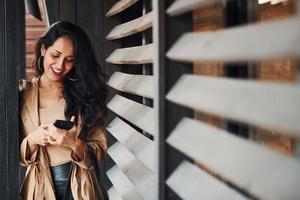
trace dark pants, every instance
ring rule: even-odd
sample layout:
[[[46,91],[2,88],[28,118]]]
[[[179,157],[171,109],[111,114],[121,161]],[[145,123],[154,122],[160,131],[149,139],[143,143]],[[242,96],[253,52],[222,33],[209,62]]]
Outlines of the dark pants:
[[[72,164],[73,163],[69,162],[68,163],[52,167],[51,166],[51,171],[53,182],[54,183],[56,199],[59,200],[67,200],[72,199],[72,193],[71,195],[70,185],[69,180],[70,182],[70,176],[71,172]]]

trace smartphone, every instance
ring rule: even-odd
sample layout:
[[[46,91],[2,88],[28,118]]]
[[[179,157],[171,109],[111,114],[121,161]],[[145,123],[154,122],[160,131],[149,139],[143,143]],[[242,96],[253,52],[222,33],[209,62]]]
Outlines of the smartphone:
[[[57,128],[63,129],[65,130],[69,130],[74,126],[74,122],[69,121],[65,120],[57,120],[54,122],[54,126]]]

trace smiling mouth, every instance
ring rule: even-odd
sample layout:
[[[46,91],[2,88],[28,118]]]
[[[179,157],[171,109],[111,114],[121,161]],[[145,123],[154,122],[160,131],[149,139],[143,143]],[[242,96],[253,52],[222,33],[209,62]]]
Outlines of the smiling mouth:
[[[55,67],[51,67],[51,68],[54,73],[54,74],[59,75],[61,75],[63,72],[63,70],[54,68]]]

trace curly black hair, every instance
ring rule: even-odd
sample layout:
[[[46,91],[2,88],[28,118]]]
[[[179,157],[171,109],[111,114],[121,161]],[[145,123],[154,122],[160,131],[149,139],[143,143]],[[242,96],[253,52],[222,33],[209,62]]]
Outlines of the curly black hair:
[[[86,33],[78,26],[68,21],[60,21],[53,24],[49,29],[37,42],[35,48],[35,58],[33,64],[37,76],[41,76],[44,72],[44,67],[38,66],[43,64],[43,58],[41,55],[41,49],[42,45],[46,49],[51,46],[59,37],[68,37],[72,41],[74,48],[74,67],[66,76],[70,78],[65,78],[63,82],[63,94],[66,101],[65,118],[70,119],[73,115],[81,117],[82,123],[80,138],[85,139],[91,129],[100,128],[104,125],[107,114],[106,100],[108,93],[105,76],[100,70],[100,66],[97,62],[90,40]]]

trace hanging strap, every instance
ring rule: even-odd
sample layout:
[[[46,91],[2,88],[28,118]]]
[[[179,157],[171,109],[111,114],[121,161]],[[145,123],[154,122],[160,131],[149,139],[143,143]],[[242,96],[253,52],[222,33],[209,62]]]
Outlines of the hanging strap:
[[[101,200],[109,200],[108,194],[103,185],[101,180],[101,176],[98,164],[94,153],[92,148],[87,145],[88,147],[88,151],[90,159],[94,168],[97,179],[97,181],[101,191],[101,194],[99,194]]]
[[[92,148],[87,145],[88,149],[88,153],[92,164],[95,171],[96,176],[98,185],[99,185],[101,194],[98,194],[100,200],[109,200],[108,194],[103,185],[101,180],[101,176],[98,164],[94,153]],[[64,195],[64,200],[73,200],[71,189],[71,171],[72,173],[73,164],[70,169],[70,171],[68,180],[66,189]]]

